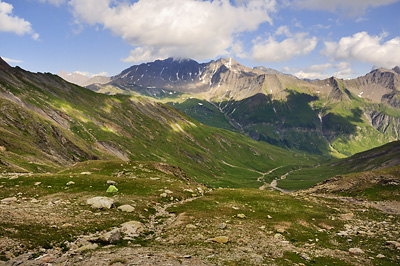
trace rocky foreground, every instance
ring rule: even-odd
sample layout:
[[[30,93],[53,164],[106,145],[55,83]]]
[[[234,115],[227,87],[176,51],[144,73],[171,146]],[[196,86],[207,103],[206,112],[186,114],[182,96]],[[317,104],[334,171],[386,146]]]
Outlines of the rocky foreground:
[[[3,176],[0,181],[2,191],[9,191],[8,197],[2,197],[0,207],[0,222],[1,228],[0,243],[1,265],[394,265],[400,263],[400,203],[396,201],[374,201],[327,194],[318,194],[309,192],[285,193],[270,190],[248,189],[222,189],[210,190],[196,183],[170,173],[162,172],[148,165],[126,163],[111,170],[111,175],[91,165],[63,174],[54,175],[50,178],[42,175]],[[111,185],[118,188],[118,192],[110,193],[105,192]]]

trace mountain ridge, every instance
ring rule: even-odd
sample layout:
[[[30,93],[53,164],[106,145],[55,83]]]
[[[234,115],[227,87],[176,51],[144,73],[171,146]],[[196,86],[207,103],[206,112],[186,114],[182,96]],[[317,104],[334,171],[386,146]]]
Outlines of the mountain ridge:
[[[212,114],[219,117],[221,127],[246,134],[256,140],[260,140],[291,149],[298,149],[317,154],[330,154],[336,156],[347,156],[400,138],[398,127],[400,123],[400,79],[395,67],[391,70],[382,68],[376,69],[365,75],[356,79],[346,80],[333,77],[323,80],[307,81],[288,75],[283,75],[278,73],[268,74],[258,69],[250,69],[229,58],[200,64],[193,60],[180,61],[171,59],[147,63],[131,67],[118,76],[112,78],[108,88],[115,86],[121,93],[135,93],[145,95],[170,104],[203,123],[217,126],[216,117],[210,118]],[[265,100],[260,101],[260,94],[265,95]],[[180,63],[185,66],[180,68]]]

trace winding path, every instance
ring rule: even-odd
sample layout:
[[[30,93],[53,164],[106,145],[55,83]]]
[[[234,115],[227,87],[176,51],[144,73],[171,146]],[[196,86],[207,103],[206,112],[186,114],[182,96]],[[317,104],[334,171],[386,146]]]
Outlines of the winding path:
[[[279,179],[275,179],[270,183],[264,183],[263,185],[259,187],[259,190],[263,190],[267,188],[271,188],[275,190],[277,190],[284,193],[288,193],[292,191],[287,190],[277,187],[277,180]],[[282,167],[284,166],[280,166],[280,167],[275,168],[267,172],[262,174],[262,176],[257,179],[258,181],[262,182],[265,176],[269,174]],[[280,177],[280,179],[285,179],[293,170],[290,171]]]

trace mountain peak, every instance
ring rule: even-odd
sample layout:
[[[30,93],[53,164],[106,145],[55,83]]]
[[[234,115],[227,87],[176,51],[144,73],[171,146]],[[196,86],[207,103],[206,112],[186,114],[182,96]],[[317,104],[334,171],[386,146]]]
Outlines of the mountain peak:
[[[13,68],[5,61],[0,57],[0,70],[8,70]]]

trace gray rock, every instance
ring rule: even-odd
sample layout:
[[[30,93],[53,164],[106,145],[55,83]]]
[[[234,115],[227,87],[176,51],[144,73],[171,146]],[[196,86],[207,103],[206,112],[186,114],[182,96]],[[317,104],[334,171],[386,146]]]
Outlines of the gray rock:
[[[227,224],[225,223],[221,223],[219,226],[219,228],[223,230],[228,228]]]
[[[120,211],[131,213],[135,211],[135,208],[133,206],[129,205],[123,205],[119,207],[118,206],[118,210],[122,210]]]
[[[0,201],[2,205],[3,204],[7,204],[17,201],[17,198],[15,197],[8,197],[10,198],[5,198]]]
[[[121,230],[118,228],[116,228],[100,236],[99,239],[100,241],[109,243],[113,243],[121,239]]]
[[[362,249],[358,248],[350,248],[349,251],[349,253],[355,255],[359,255],[364,254],[364,251]]]
[[[97,209],[108,209],[112,208],[114,204],[114,200],[110,198],[106,197],[95,197],[87,200],[87,204],[90,205],[91,205],[92,208]]]
[[[385,258],[385,255],[381,254],[379,254],[375,257],[378,258]]]
[[[89,172],[82,172],[79,174],[84,175],[90,175],[93,173]]]
[[[94,243],[92,244],[88,244],[81,247],[76,250],[79,252],[84,252],[84,251],[96,249],[98,246],[98,244]]]
[[[385,244],[386,245],[396,248],[396,249],[400,249],[400,242],[396,241],[386,241]]]
[[[107,180],[107,185],[115,185],[118,183],[115,181],[111,180]]]
[[[196,229],[197,227],[195,225],[191,224],[188,224],[184,227],[187,229]]]
[[[69,182],[65,184],[68,186],[73,185],[76,183],[73,181],[69,181]]]
[[[311,261],[311,257],[307,254],[305,253],[303,253],[300,255],[304,260]]]
[[[144,231],[144,226],[141,222],[137,221],[128,221],[130,222],[123,223],[121,227],[121,232],[128,236],[137,236]]]

